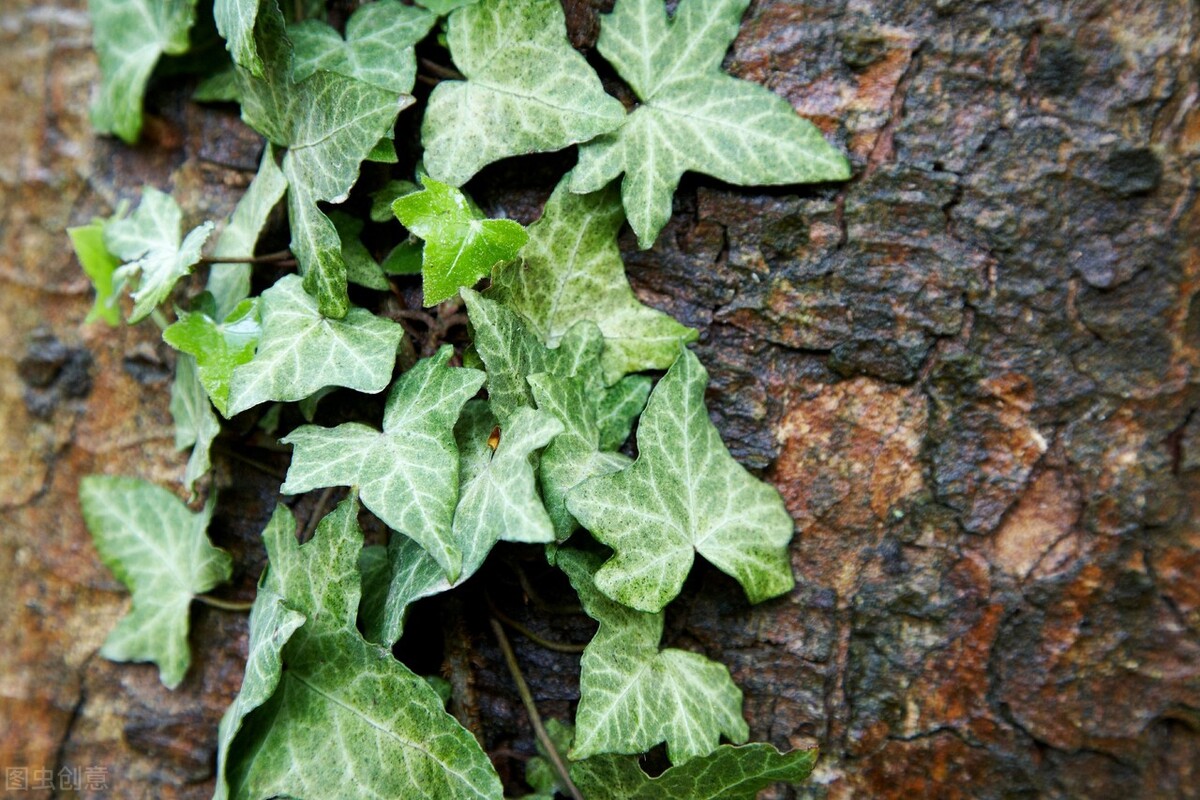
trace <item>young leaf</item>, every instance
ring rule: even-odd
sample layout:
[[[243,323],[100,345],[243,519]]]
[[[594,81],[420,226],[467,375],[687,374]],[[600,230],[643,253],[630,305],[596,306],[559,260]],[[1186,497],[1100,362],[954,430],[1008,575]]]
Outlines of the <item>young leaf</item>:
[[[557,0],[487,0],[458,10],[449,17],[448,44],[455,63],[468,81],[442,81],[430,96],[422,127],[425,167],[433,178],[459,187],[485,165],[509,156],[557,150],[618,128],[625,114],[620,102],[605,93],[596,74],[567,39],[563,9]]]
[[[120,313],[116,305],[116,299],[113,286],[113,273],[121,263],[104,247],[103,234],[105,224],[104,220],[95,220],[88,225],[66,229],[83,270],[95,287],[96,295],[92,308],[83,322],[87,324],[100,319],[110,326],[117,326],[120,321]]]
[[[236,367],[247,363],[252,359],[262,332],[258,310],[258,299],[244,301],[232,311],[223,323],[218,323],[202,311],[180,312],[178,320],[163,331],[163,339],[177,350],[194,357],[199,379],[212,403],[223,415],[228,416],[228,402],[231,378]]]
[[[492,766],[474,738],[444,711],[441,699],[427,681],[408,670],[387,651],[364,641],[354,625],[362,588],[358,565],[364,539],[357,525],[357,502],[348,498],[322,521],[310,543],[298,544],[294,519],[286,509],[278,510],[263,535],[270,563],[261,583],[265,597],[281,597],[283,605],[307,619],[282,647],[282,672],[272,669],[267,677],[278,684],[271,698],[247,717],[230,750],[226,773],[231,797],[255,800],[278,797],[451,797],[500,799],[502,788]]]
[[[599,329],[592,323],[584,322],[572,328],[555,349],[546,348],[519,316],[503,306],[465,287],[462,292],[474,332],[474,345],[479,357],[486,366],[489,401],[492,410],[503,425],[519,407],[535,408],[533,395],[527,379],[530,375],[545,372],[560,376],[580,375],[588,388],[596,397],[603,391],[599,371],[599,357],[603,343]]]
[[[340,320],[349,310],[345,266],[341,253],[341,241],[332,223],[318,207],[318,202],[341,203],[358,178],[359,167],[380,140],[389,135],[398,113],[413,101],[412,97],[322,70],[299,82],[293,79],[293,51],[284,31],[282,15],[271,3],[260,9],[255,28],[256,47],[265,69],[260,79],[245,71],[238,73],[243,119],[276,145],[288,148],[281,167],[288,184],[288,205],[293,237],[292,248],[304,273],[305,288],[317,298],[322,314]]]
[[[422,9],[405,5],[396,0],[379,0],[360,6],[346,23],[344,39],[336,30],[324,22],[309,19],[289,26],[288,33],[295,50],[294,81],[301,82],[319,70],[338,74],[398,94],[410,94],[415,81],[416,69],[415,45],[426,36],[436,21],[436,16]]]
[[[600,427],[597,417],[597,399],[582,376],[559,377],[546,372],[529,376],[528,381],[538,408],[553,414],[566,428],[547,448],[541,459],[540,481],[547,510],[554,523],[554,539],[562,543],[579,526],[567,508],[567,497],[570,491],[588,478],[618,471],[629,465],[629,458],[621,454],[600,451]]]
[[[235,208],[228,223],[218,238],[212,254],[218,258],[235,258],[253,255],[259,238],[271,212],[283,197],[287,187],[287,181],[275,161],[274,150],[268,142],[265,148],[257,174]],[[211,265],[206,289],[213,295],[216,306],[214,318],[223,320],[236,306],[250,295],[251,264],[247,263],[215,263]]]
[[[624,218],[616,186],[588,195],[571,195],[565,179],[555,190],[546,205],[542,218],[529,228],[529,242],[522,251],[522,260],[497,268],[489,294],[526,318],[548,346],[555,347],[569,328],[581,320],[591,320],[599,326],[605,339],[602,363],[607,383],[612,383],[627,373],[670,367],[684,343],[696,340],[697,332],[676,322],[671,316],[638,302],[627,280],[616,239]]]
[[[136,323],[150,314],[158,305],[169,297],[178,279],[187,275],[200,260],[202,247],[213,229],[213,223],[207,222],[182,237],[182,211],[172,197],[152,187],[145,187],[140,205],[130,217],[109,222],[104,227],[104,246],[125,263],[113,273],[116,287],[122,287],[137,274],[139,288],[131,294],[135,303],[128,322]]]
[[[558,552],[557,563],[567,573],[588,615],[601,624],[581,659],[580,700],[576,715],[576,733],[570,758],[583,759],[606,753],[639,754],[665,741],[671,763],[680,764],[714,751],[722,735],[739,744],[748,738],[748,727],[742,716],[742,695],[725,666],[697,654],[676,649],[659,649],[665,616],[640,612],[607,599],[592,582],[601,560],[598,556],[567,548]]]
[[[263,77],[263,62],[259,56],[254,35],[256,18],[263,0],[215,0],[213,12],[218,32],[227,42],[226,46],[235,64],[247,70],[254,76]]]
[[[177,358],[175,379],[173,383],[169,408],[175,423],[175,445],[177,450],[192,448],[182,484],[190,491],[194,491],[194,482],[207,473],[211,466],[210,457],[211,445],[220,431],[220,425],[201,380],[195,358],[183,352]]]
[[[843,180],[850,176],[847,160],[826,142],[817,128],[797,114],[787,101],[759,85],[731,77],[719,69],[725,52],[737,34],[741,17],[751,0],[683,0],[669,21],[663,0],[618,0],[613,13],[604,16],[597,48],[629,84],[642,102],[617,130],[581,146],[579,162],[571,174],[571,191],[582,193],[597,191],[624,172],[621,192],[625,210],[642,248],[650,248],[671,214],[671,198],[684,171],[697,171],[737,185],[771,185]]]
[[[455,429],[455,439],[461,453],[460,474],[461,495],[454,514],[453,538],[462,555],[461,572],[456,579],[449,579],[436,561],[415,542],[403,536],[393,536],[389,549],[391,582],[384,599],[366,625],[368,638],[390,647],[402,634],[407,608],[418,599],[443,592],[473,576],[498,541],[547,543],[553,540],[552,525],[537,494],[531,456],[561,431],[561,426],[550,414],[521,408],[500,432],[500,441],[493,452],[490,441],[498,425],[483,401],[468,402]]]
[[[226,552],[212,546],[206,534],[214,503],[213,497],[202,512],[194,514],[169,491],[139,479],[89,475],[80,482],[80,500],[84,518],[102,560],[133,595],[132,607],[111,632],[100,651],[104,657],[117,661],[151,661],[158,665],[162,683],[173,690],[182,681],[191,660],[187,641],[189,605],[193,597],[229,579],[232,561]]]
[[[423,176],[423,190],[401,196],[392,205],[394,214],[412,234],[424,240],[423,261],[423,283],[424,303],[428,308],[454,296],[461,287],[470,287],[489,274],[495,265],[514,259],[528,239],[528,234],[520,224],[510,220],[488,219],[457,189]]]
[[[315,299],[305,292],[298,276],[289,274],[261,295],[262,335],[257,352],[251,361],[235,368],[230,382],[228,416],[234,415],[268,400],[290,402],[302,399],[326,386],[340,386],[367,393],[376,393],[385,389],[391,377],[397,348],[404,331],[400,325],[352,306],[343,319],[330,319],[322,316]]]
[[[655,388],[640,421],[637,438],[639,456],[632,466],[618,473],[590,479],[570,492],[567,509],[598,539],[616,552],[596,576],[596,585],[611,598],[641,611],[658,612],[679,593],[697,552],[741,583],[752,603],[785,593],[794,585],[787,548],[793,534],[793,523],[776,489],[754,478],[732,458],[709,418],[703,400],[708,375],[695,356],[686,349]]]
[[[451,581],[461,572],[462,553],[453,536],[452,521],[459,490],[459,455],[453,437],[453,428],[466,401],[477,392],[486,377],[479,371],[447,367],[453,348],[445,346],[433,357],[424,359],[397,380],[386,402],[382,433],[362,423],[346,423],[332,429],[302,425],[282,441],[295,446],[283,492],[291,495],[328,486],[357,486],[364,504],[390,527],[414,539],[432,555]]]
[[[623,800],[754,800],[762,790],[776,782],[799,783],[811,774],[817,755],[816,749],[796,750],[782,754],[769,744],[756,743],[742,746],[721,745],[708,755],[668,769],[654,779],[641,770],[636,757],[608,755],[594,757],[572,764],[570,771],[573,781],[586,797],[619,797]]]
[[[178,55],[187,51],[189,44],[189,31],[194,21],[196,0],[89,0],[88,7],[92,20],[94,46],[99,59],[102,79],[99,95],[91,109],[92,124],[98,132],[115,134],[131,145],[137,141],[142,125],[142,104],[150,74],[162,54]]]

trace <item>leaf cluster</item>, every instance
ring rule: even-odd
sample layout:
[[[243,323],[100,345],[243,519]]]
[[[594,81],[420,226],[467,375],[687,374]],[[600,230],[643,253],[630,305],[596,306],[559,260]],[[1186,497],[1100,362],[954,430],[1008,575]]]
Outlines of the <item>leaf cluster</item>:
[[[206,535],[216,495],[210,452],[224,420],[258,413],[260,427],[274,431],[283,404],[297,403],[308,424],[292,425],[280,441],[292,449],[283,496],[347,487],[349,492],[302,545],[290,508],[281,501],[262,535],[268,558],[253,604],[245,679],[218,732],[217,797],[501,797],[501,782],[478,740],[445,710],[445,697],[392,654],[416,601],[455,590],[476,575],[499,542],[538,546],[569,581],[598,630],[583,652],[575,725],[550,721],[526,777],[536,796],[745,798],[774,781],[800,781],[810,770],[816,753],[749,744],[740,691],[726,667],[698,653],[661,646],[665,609],[679,593],[698,555],[736,580],[755,604],[785,594],[794,584],[788,548],[794,526],[778,492],[740,467],[723,444],[703,402],[709,376],[688,346],[697,332],[638,300],[625,275],[617,235],[628,220],[642,247],[651,247],[669,217],[674,189],[688,169],[744,185],[838,180],[849,175],[846,160],[782,99],[719,68],[749,0],[683,0],[671,16],[661,0],[619,0],[603,22],[598,48],[639,100],[632,110],[610,95],[585,58],[570,46],[558,0],[377,0],[358,7],[340,31],[323,20],[319,1],[280,6],[273,0],[215,0],[212,14],[233,63],[213,65],[202,96],[240,104],[242,118],[266,139],[258,172],[205,257],[212,221],[184,233],[184,212],[169,195],[147,186],[137,208],[70,231],[98,297],[89,320],[154,319],[178,354],[171,404],[178,448],[192,450],[182,484],[208,503],[196,514],[170,491],[135,479],[92,477],[80,487],[81,504],[101,557],[133,594],[133,605],[104,645],[110,659],[154,662],[170,688],[185,679],[189,603],[231,575],[231,558]],[[195,0],[96,0],[91,6],[104,83],[92,114],[98,130],[136,141],[148,79],[160,55],[184,53],[196,15]],[[531,226],[489,216],[461,187],[484,166],[502,158],[577,146],[580,156]],[[443,46],[455,68],[434,65],[421,124],[422,159],[415,173],[374,188],[366,218],[346,203],[366,161],[398,164],[394,125],[414,100],[420,42]],[[383,398],[382,417],[315,425],[316,404],[334,389]],[[255,255],[275,207],[286,203],[291,252]],[[207,269],[206,291],[164,314],[179,282],[200,266]],[[672,766],[654,779],[641,770],[636,756],[663,744]],[[251,277],[258,264],[297,267],[254,296]],[[370,514],[389,530],[387,545],[365,547],[359,516]],[[407,305],[418,272],[423,309]]]

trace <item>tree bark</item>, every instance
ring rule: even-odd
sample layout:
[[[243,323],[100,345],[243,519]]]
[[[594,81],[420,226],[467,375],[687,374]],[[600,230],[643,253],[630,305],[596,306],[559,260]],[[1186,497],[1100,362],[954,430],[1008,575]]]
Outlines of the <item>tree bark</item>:
[[[1200,797],[1200,247],[1200,8],[1186,0],[758,0],[727,60],[728,71],[777,91],[851,154],[855,177],[843,185],[746,190],[688,176],[671,223],[648,252],[626,234],[621,244],[638,295],[703,332],[697,350],[712,375],[709,406],[734,455],[778,486],[797,522],[792,558],[799,585],[789,596],[751,608],[729,578],[701,565],[668,615],[667,641],[725,661],[744,692],[753,737],[786,748],[820,744],[823,759],[809,785],[767,793],[776,798]],[[132,474],[177,487],[187,455],[175,452],[167,405],[173,358],[153,327],[82,326],[92,296],[62,232],[135,197],[143,182],[173,191],[193,221],[226,215],[256,168],[260,142],[229,110],[190,104],[186,82],[165,79],[150,92],[145,140],[136,149],[92,136],[85,111],[97,77],[83,2],[10,0],[0,12],[0,330],[9,347],[0,362],[0,767],[40,770],[103,768],[108,788],[81,795],[203,799],[212,793],[217,720],[238,689],[247,640],[245,616],[196,605],[192,613],[193,668],[179,691],[163,690],[153,666],[112,664],[95,653],[128,599],[94,554],[75,499],[79,479],[88,473]],[[533,735],[479,603],[431,604],[399,651],[429,672],[446,662],[460,691],[455,707],[476,726],[513,788]],[[264,558],[258,535],[275,502],[278,479],[218,453],[214,483],[222,494],[211,536],[239,565],[225,597],[250,599]],[[470,186],[484,207],[531,222],[571,155],[493,166]],[[579,656],[550,651],[514,632],[517,655],[543,716],[571,719]],[[590,627],[578,614],[549,614],[505,567],[481,577],[505,613],[550,638],[582,641]],[[595,3],[567,1],[573,42],[587,49],[596,39]],[[561,602],[549,572],[515,548],[500,553]],[[295,507],[302,520],[318,502],[306,496]]]

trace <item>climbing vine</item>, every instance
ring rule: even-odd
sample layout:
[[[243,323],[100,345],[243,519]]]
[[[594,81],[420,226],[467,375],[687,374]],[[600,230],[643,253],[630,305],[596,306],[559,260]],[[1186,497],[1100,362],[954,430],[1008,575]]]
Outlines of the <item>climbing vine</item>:
[[[740,467],[725,448],[703,405],[708,373],[687,346],[697,332],[639,301],[625,277],[616,237],[627,221],[643,248],[652,247],[671,213],[671,198],[684,171],[699,171],[740,186],[844,180],[847,161],[780,97],[720,70],[749,0],[682,0],[672,15],[661,0],[619,0],[603,19],[597,50],[626,85],[622,104],[568,40],[559,0],[379,0],[361,5],[336,29],[315,0],[215,0],[210,15],[193,0],[91,0],[103,81],[91,116],[98,131],[136,142],[142,125],[142,98],[157,61],[222,36],[229,56],[206,58],[197,100],[240,104],[242,119],[266,139],[259,170],[229,220],[184,231],[184,211],[170,195],[147,186],[136,208],[70,231],[97,298],[89,322],[154,321],[178,356],[171,402],[178,448],[192,451],[182,483],[204,507],[194,512],[170,490],[133,478],[92,476],[80,485],[81,505],[101,557],[133,594],[132,604],[101,650],[110,659],[155,662],[165,685],[174,689],[187,673],[189,604],[231,576],[232,556],[211,544],[206,531],[217,499],[209,453],[224,421],[247,414],[273,434],[291,403],[305,420],[278,439],[292,451],[281,494],[321,493],[319,516],[302,526],[281,502],[262,535],[268,558],[250,613],[249,655],[241,691],[219,725],[216,797],[501,797],[501,780],[473,732],[445,710],[453,685],[411,671],[394,650],[421,598],[462,591],[500,541],[536,548],[563,574],[598,629],[583,651],[574,724],[540,718],[504,629],[537,637],[493,607],[492,628],[539,740],[525,777],[536,798],[749,798],[774,781],[801,781],[812,768],[815,751],[782,752],[748,740],[741,695],[727,668],[694,652],[661,647],[665,607],[680,593],[697,554],[739,582],[752,603],[786,594],[794,584],[787,550],[794,526],[777,491]],[[578,147],[578,159],[531,226],[488,217],[462,188],[481,168],[502,158]],[[335,389],[382,397],[382,416],[319,425],[318,404]],[[257,253],[273,209],[285,203],[291,242],[287,251]],[[421,114],[419,154],[397,148],[394,131],[399,114]],[[670,766],[654,778],[642,770],[637,757],[663,744]],[[358,181],[364,161],[395,165],[391,178],[375,186]],[[390,531],[387,544],[364,544],[362,514],[376,517]],[[207,275],[205,292],[184,298],[176,285],[197,270]],[[413,95],[417,81],[433,86],[420,104]],[[326,513],[339,486],[350,491]]]

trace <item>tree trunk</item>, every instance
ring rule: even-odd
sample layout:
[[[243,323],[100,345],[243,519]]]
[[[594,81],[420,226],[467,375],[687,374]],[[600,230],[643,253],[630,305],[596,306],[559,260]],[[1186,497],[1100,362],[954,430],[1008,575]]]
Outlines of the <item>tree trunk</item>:
[[[769,793],[771,798],[1200,797],[1200,300],[1200,7],[1186,0],[761,0],[752,5],[726,67],[783,95],[853,156],[856,177],[844,185],[763,191],[686,178],[671,222],[652,251],[621,241],[638,294],[702,331],[699,355],[712,374],[709,408],[736,457],[780,487],[797,522],[792,556],[799,585],[788,597],[750,608],[730,579],[701,566],[668,614],[667,641],[725,661],[744,692],[753,737],[785,748],[820,744],[823,759],[809,785]],[[0,611],[0,766],[34,771],[102,770],[107,787],[82,796],[206,798],[212,793],[217,720],[238,689],[247,642],[245,616],[195,605],[192,614],[193,667],[179,691],[163,690],[153,666],[109,663],[95,654],[128,598],[95,556],[75,499],[79,478],[90,473],[132,474],[177,487],[187,455],[175,452],[167,404],[173,359],[151,324],[117,329],[81,324],[92,299],[63,231],[134,197],[144,182],[172,191],[195,222],[230,211],[257,164],[259,141],[229,110],[191,104],[186,83],[167,79],[150,92],[145,140],[136,149],[92,136],[85,111],[98,76],[82,1],[7,0],[0,12],[0,328],[8,351],[0,363]],[[478,603],[427,604],[401,650],[432,672],[444,661],[458,688],[456,711],[474,721],[511,787],[520,785],[520,755],[534,751],[530,727]],[[228,597],[250,598],[264,558],[258,535],[274,504],[279,479],[217,452],[220,504],[211,535],[239,564]],[[471,185],[482,205],[530,222],[571,157],[535,158],[490,169]],[[579,656],[552,652],[515,633],[512,640],[543,715],[570,719]],[[587,621],[527,606],[508,569],[481,576],[510,615],[554,639],[584,636]],[[595,42],[594,3],[567,0],[576,45]],[[548,575],[516,548],[502,554],[544,581]],[[295,507],[303,519],[318,502],[308,496]]]

